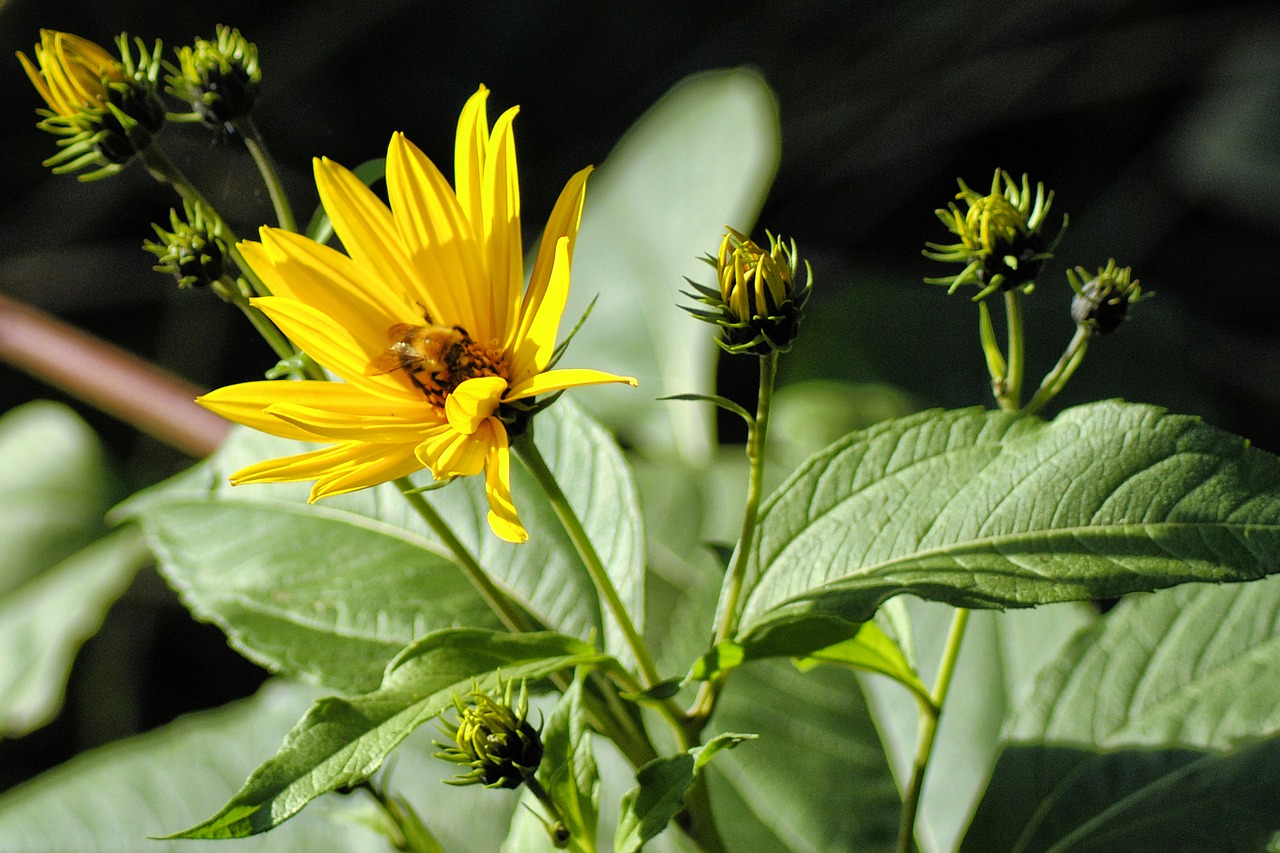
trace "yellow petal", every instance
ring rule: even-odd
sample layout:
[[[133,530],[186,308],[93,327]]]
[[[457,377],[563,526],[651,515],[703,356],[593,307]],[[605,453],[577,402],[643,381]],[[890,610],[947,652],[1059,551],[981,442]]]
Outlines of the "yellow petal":
[[[484,461],[492,440],[492,430],[485,421],[473,434],[463,435],[448,425],[428,431],[427,437],[416,446],[415,452],[418,459],[438,479],[455,476],[469,476],[478,473],[484,467]]]
[[[345,383],[322,381],[292,381],[274,380],[242,383],[217,389],[195,399],[198,404],[228,419],[274,435],[302,440],[317,440],[321,435],[298,422],[287,422],[265,411],[271,406],[286,404],[325,410],[334,417],[378,414],[384,417],[411,418],[430,406],[424,402],[395,401],[373,396],[362,389]]]
[[[231,484],[267,483],[290,482],[315,479],[335,470],[346,470],[364,458],[367,445],[357,442],[348,442],[296,455],[263,461],[239,470],[230,476]]]
[[[586,182],[593,169],[587,167],[572,176],[563,189],[552,211],[542,236],[537,257],[521,307],[520,330],[508,345],[527,336],[529,326],[541,309],[541,305],[556,262],[556,256],[561,238],[567,238],[567,258],[572,260],[585,197]],[[556,316],[564,311],[562,305]]]
[[[489,91],[481,84],[475,94],[469,98],[460,115],[456,134],[455,151],[455,174],[456,195],[464,215],[471,224],[474,235],[482,235],[483,206],[482,200],[485,152],[489,135],[486,104]]]
[[[422,286],[413,294],[428,310],[434,323],[447,326],[458,325],[478,335],[475,301],[486,285],[477,237],[446,180],[429,158],[401,134],[396,132],[389,147],[386,177],[389,197],[398,232],[418,272],[416,282]]]
[[[351,384],[377,396],[402,400],[421,399],[401,370],[386,374],[369,375],[369,367],[388,345],[385,333],[375,338],[367,331],[359,339],[332,318],[302,302],[282,297],[262,297],[250,301],[278,326],[285,335],[320,364]]]
[[[422,466],[414,453],[414,444],[398,446],[379,445],[366,447],[367,453],[354,455],[345,469],[332,471],[329,475],[316,480],[308,501],[313,502],[321,498],[339,495],[391,481],[420,470]]]
[[[568,238],[562,237],[557,242],[555,250],[555,263],[536,303],[527,305],[520,324],[520,336],[511,348],[511,376],[513,384],[520,384],[546,367],[555,349],[559,325],[568,293],[570,274],[570,261],[568,253]]]
[[[455,430],[464,435],[470,435],[476,431],[480,423],[491,416],[501,402],[503,393],[507,388],[507,381],[499,376],[487,376],[466,380],[455,388],[445,400],[445,412],[449,423]]]
[[[511,493],[510,458],[509,443],[505,429],[500,422],[493,420],[494,440],[485,462],[486,495],[491,507],[486,519],[494,533],[506,541],[519,544],[528,540],[528,533],[519,521]]]
[[[238,246],[247,263],[262,279],[273,295],[301,300],[348,328],[355,337],[369,337],[376,341],[385,341],[386,330],[395,323],[416,322],[423,311],[381,280],[368,274],[349,257],[329,247],[281,229],[263,227],[260,231],[261,242],[242,241]]]
[[[425,427],[440,425],[442,421],[435,409],[424,402],[406,417],[393,414],[337,412],[289,403],[278,403],[268,406],[265,411],[267,415],[284,421],[327,441],[340,441],[355,440],[372,443],[413,445],[420,441]],[[376,399],[366,395],[366,399]]]
[[[514,401],[572,387],[614,383],[621,383],[635,387],[638,383],[635,378],[617,375],[593,369],[570,368],[550,371],[534,375],[518,386],[513,386],[504,399],[508,401]]]
[[[483,241],[488,260],[491,306],[490,325],[485,328],[482,315],[477,337],[483,340],[507,340],[516,321],[524,282],[518,175],[512,124],[519,108],[513,107],[502,114],[495,124],[485,155],[483,200],[484,206]]]
[[[406,295],[416,295],[422,288],[416,279],[417,273],[407,252],[402,245],[390,210],[357,176],[337,163],[325,158],[314,160],[314,173],[320,198],[346,251],[356,263],[391,287]]]

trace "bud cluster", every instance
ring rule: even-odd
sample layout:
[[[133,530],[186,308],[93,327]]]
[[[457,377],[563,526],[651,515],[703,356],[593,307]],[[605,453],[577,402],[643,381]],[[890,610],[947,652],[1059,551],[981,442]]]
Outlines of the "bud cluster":
[[[170,232],[158,225],[152,225],[159,242],[144,241],[144,249],[156,255],[158,262],[152,269],[174,275],[181,288],[209,286],[220,280],[226,273],[225,259],[228,253],[228,246],[222,235],[222,221],[206,212],[203,206],[184,201],[184,215],[180,216],[176,210],[170,210]]]
[[[763,355],[773,352],[786,352],[797,335],[804,310],[812,289],[812,270],[805,261],[805,283],[800,286],[797,275],[800,262],[794,241],[787,242],[769,233],[769,247],[767,251],[733,228],[727,228],[717,256],[704,259],[717,270],[719,290],[687,281],[697,292],[685,294],[712,310],[685,308],[695,317],[718,326],[721,333],[717,343],[727,352]]]
[[[518,698],[513,705],[512,682],[498,686],[499,699],[477,689],[468,694],[466,703],[460,696],[453,697],[459,720],[454,725],[442,719],[442,730],[453,741],[452,745],[437,743],[444,750],[434,755],[445,760],[468,766],[471,770],[445,782],[456,785],[482,784],[490,788],[517,788],[534,775],[542,759],[543,749],[539,732],[527,720],[528,707],[525,686],[522,681]]]
[[[180,48],[177,52],[178,66],[169,66],[171,74],[166,77],[168,91],[175,97],[189,104],[202,123],[213,129],[225,129],[230,123],[249,115],[255,102],[262,76],[256,46],[243,37],[237,29],[218,25],[215,40],[197,39],[192,46]]]
[[[967,210],[962,211],[954,202],[935,212],[940,220],[960,241],[952,244],[928,243],[924,255],[934,260],[964,264],[962,271],[952,276],[926,279],[927,283],[946,284],[950,294],[962,286],[972,284],[979,288],[975,302],[997,291],[1021,290],[1029,293],[1046,260],[1050,258],[1066,224],[1065,216],[1062,228],[1052,242],[1045,239],[1043,229],[1053,198],[1053,192],[1045,193],[1043,184],[1038,183],[1033,194],[1026,174],[1018,184],[1007,172],[996,170],[989,194],[982,195],[958,180],[960,191],[955,198],[966,202]]]
[[[1108,334],[1116,330],[1125,318],[1130,305],[1152,295],[1149,291],[1144,294],[1137,280],[1131,278],[1131,267],[1117,268],[1114,258],[1092,276],[1083,266],[1067,271],[1067,278],[1075,294],[1071,306],[1071,316],[1078,326],[1092,334]]]

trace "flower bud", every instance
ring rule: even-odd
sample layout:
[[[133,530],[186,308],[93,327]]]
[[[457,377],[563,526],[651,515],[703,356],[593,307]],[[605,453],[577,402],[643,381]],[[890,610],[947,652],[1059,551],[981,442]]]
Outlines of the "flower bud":
[[[794,241],[787,243],[769,233],[770,248],[767,252],[746,236],[728,227],[717,256],[704,259],[717,269],[718,291],[688,280],[697,293],[685,293],[711,310],[686,308],[694,317],[718,325],[721,335],[717,342],[726,352],[762,355],[788,351],[798,332],[804,309],[812,290],[812,268],[805,262],[806,281],[801,287],[797,281],[799,259]]]
[[[1113,258],[1092,277],[1082,266],[1067,271],[1068,280],[1075,293],[1071,306],[1071,315],[1076,324],[1094,334],[1108,334],[1116,330],[1125,318],[1130,305],[1152,295],[1152,292],[1143,293],[1138,280],[1131,278],[1131,267],[1117,268]]]
[[[156,256],[159,262],[153,267],[156,271],[170,273],[176,277],[180,288],[208,286],[220,280],[226,273],[225,259],[229,249],[222,235],[222,222],[215,216],[208,216],[201,205],[184,201],[184,217],[180,217],[176,210],[171,210],[170,221],[172,231],[166,231],[159,225],[152,226],[159,238],[158,242],[146,241],[143,248]]]
[[[250,114],[256,99],[261,79],[256,46],[243,37],[238,30],[218,24],[215,40],[197,39],[192,46],[180,48],[177,52],[178,66],[169,68],[173,73],[166,78],[168,91],[177,98],[190,104],[193,111],[208,128],[220,129]]]
[[[958,181],[961,190],[955,198],[966,202],[968,209],[962,212],[954,202],[935,212],[945,226],[960,239],[954,244],[928,243],[923,254],[933,260],[964,264],[963,271],[952,276],[925,279],[927,283],[947,284],[949,293],[968,283],[980,288],[974,299],[979,300],[994,292],[1018,289],[1030,293],[1046,259],[1050,259],[1066,225],[1065,216],[1062,228],[1051,243],[1042,232],[1053,197],[1052,191],[1046,195],[1043,184],[1038,183],[1033,197],[1028,177],[1024,174],[1019,186],[1006,171],[996,170],[990,193],[984,196],[971,189],[962,181]]]
[[[41,43],[34,48],[34,62],[18,51],[20,63],[49,108],[37,110],[42,117],[37,127],[59,136],[60,152],[43,162],[59,174],[94,165],[97,169],[80,177],[84,181],[116,173],[138,152],[147,148],[165,120],[165,111],[157,92],[160,45],[159,41],[149,54],[142,40],[137,40],[138,59],[133,58],[126,35],[118,36],[119,61],[98,45],[74,35],[50,30],[41,30]]]
[[[528,710],[525,686],[522,681],[518,700],[512,705],[512,682],[500,683],[498,689],[502,699],[496,699],[486,692],[474,690],[468,695],[469,703],[456,696],[454,702],[459,718],[455,725],[442,720],[442,731],[453,740],[453,745],[437,743],[444,751],[434,754],[439,758],[471,767],[469,771],[445,782],[456,785],[481,784],[490,788],[517,788],[535,773],[542,758],[543,750],[539,732],[526,719]]]

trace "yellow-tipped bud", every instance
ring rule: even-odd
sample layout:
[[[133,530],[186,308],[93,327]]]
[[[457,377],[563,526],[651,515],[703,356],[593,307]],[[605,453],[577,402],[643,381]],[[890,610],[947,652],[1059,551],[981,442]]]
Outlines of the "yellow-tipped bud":
[[[136,153],[147,148],[165,120],[165,110],[157,94],[160,42],[149,52],[142,40],[137,40],[138,56],[135,61],[125,34],[116,39],[120,54],[118,59],[93,42],[68,33],[42,29],[40,43],[34,49],[35,61],[18,51],[18,59],[48,108],[36,111],[43,117],[37,126],[59,137],[60,152],[44,162],[58,174],[96,166],[95,170],[80,177],[89,180],[118,172]]]
[[[178,67],[169,66],[173,73],[166,78],[168,91],[177,98],[190,104],[193,111],[207,127],[221,129],[250,113],[255,102],[262,76],[256,46],[243,37],[237,29],[217,25],[215,40],[197,39],[193,45],[178,49]]]
[[[1053,192],[1046,193],[1043,184],[1038,183],[1033,195],[1028,177],[1024,174],[1019,184],[1007,172],[996,170],[989,194],[983,195],[971,189],[961,180],[956,198],[967,203],[967,210],[961,211],[954,202],[935,212],[944,225],[960,239],[954,244],[928,243],[924,255],[934,260],[964,264],[963,271],[951,276],[925,279],[927,283],[946,284],[950,293],[964,285],[973,284],[979,288],[975,301],[997,291],[1021,290],[1030,293],[1046,260],[1051,257],[1066,225],[1065,216],[1062,228],[1051,243],[1042,232],[1053,198]]]
[[[527,720],[528,707],[525,686],[522,681],[519,695],[513,704],[513,684],[509,682],[498,687],[499,698],[475,689],[467,696],[468,702],[455,695],[454,702],[459,718],[455,725],[442,720],[442,730],[454,742],[450,744],[436,743],[444,750],[434,755],[445,760],[468,766],[471,770],[445,782],[455,785],[481,784],[490,788],[517,788],[535,774],[542,758],[543,750],[539,732]]]
[[[786,352],[797,335],[805,306],[812,290],[812,271],[805,261],[805,282],[802,287],[798,282],[799,259],[794,241],[786,242],[770,234],[768,251],[734,228],[727,228],[717,255],[705,259],[716,268],[719,291],[688,281],[696,292],[686,294],[712,310],[686,309],[697,318],[717,325],[722,332],[718,344],[728,352],[763,355],[773,351]]]
[[[226,271],[227,244],[223,238],[221,222],[217,217],[208,215],[202,206],[184,201],[183,216],[171,209],[170,222],[171,231],[164,230],[161,226],[153,224],[159,242],[145,241],[143,248],[157,257],[158,263],[153,267],[156,271],[170,273],[177,279],[180,288],[209,286],[221,280]]]
[[[1118,268],[1114,259],[1110,259],[1105,267],[1100,268],[1093,276],[1083,266],[1067,271],[1068,280],[1075,293],[1071,306],[1072,319],[1083,329],[1087,329],[1090,334],[1108,334],[1116,330],[1126,317],[1129,305],[1154,295],[1150,292],[1143,292],[1137,279],[1133,279],[1130,267]]]

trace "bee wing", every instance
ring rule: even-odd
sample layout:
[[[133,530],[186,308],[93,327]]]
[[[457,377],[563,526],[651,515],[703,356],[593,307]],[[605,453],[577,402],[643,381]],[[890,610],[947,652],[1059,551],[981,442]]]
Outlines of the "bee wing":
[[[400,348],[404,345],[398,342],[382,352],[366,367],[365,374],[369,376],[387,374],[404,367],[404,357]]]

